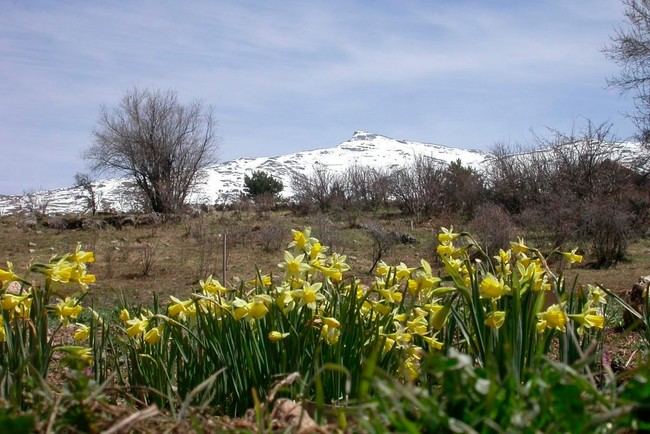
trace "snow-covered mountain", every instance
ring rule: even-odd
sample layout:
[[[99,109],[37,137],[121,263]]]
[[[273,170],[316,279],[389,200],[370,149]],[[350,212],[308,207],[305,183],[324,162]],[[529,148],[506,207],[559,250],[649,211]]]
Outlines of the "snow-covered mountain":
[[[341,172],[351,165],[355,164],[379,168],[393,168],[407,164],[417,155],[425,155],[443,162],[451,162],[459,159],[466,165],[480,168],[487,155],[477,150],[468,150],[433,144],[393,139],[382,135],[356,131],[351,138],[334,147],[299,152],[271,157],[243,158],[216,164],[204,170],[202,179],[188,200],[195,204],[211,204],[228,202],[243,192],[243,182],[245,174],[249,174],[256,170],[262,170],[283,181],[285,188],[282,195],[291,196],[291,177],[297,173],[309,174],[316,166],[322,166],[334,172]],[[47,213],[79,212],[84,210],[85,204],[81,190],[76,188],[65,188],[17,196],[0,196],[0,215],[18,212],[47,203]],[[133,181],[127,178],[98,181],[94,184],[100,201],[100,208],[129,211],[134,205],[132,192],[134,187]]]

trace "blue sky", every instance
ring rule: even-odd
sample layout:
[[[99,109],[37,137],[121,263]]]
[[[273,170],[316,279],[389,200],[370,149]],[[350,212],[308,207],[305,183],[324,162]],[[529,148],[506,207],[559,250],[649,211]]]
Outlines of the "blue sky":
[[[128,1],[96,2],[78,1],[0,1],[0,195],[70,185],[76,172],[88,170],[81,156],[91,142],[101,104],[115,105],[128,88],[174,88],[183,102],[199,98],[216,110],[221,161],[241,157],[271,155],[334,145],[350,137],[357,128],[393,137],[487,150],[497,142],[530,143],[532,127],[538,134],[548,127],[567,131],[589,118],[596,122],[611,121],[619,138],[629,138],[635,131],[625,113],[632,110],[631,98],[606,87],[606,79],[618,70],[601,52],[616,27],[624,21],[620,0],[476,1]]]

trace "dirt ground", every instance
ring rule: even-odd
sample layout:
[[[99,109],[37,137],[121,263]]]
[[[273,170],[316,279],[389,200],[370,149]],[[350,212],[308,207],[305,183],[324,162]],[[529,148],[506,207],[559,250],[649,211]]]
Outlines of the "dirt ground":
[[[389,263],[404,262],[415,266],[423,258],[435,263],[435,234],[441,222],[415,223],[396,214],[343,215],[325,214],[298,216],[289,211],[251,212],[224,211],[184,217],[180,221],[149,226],[82,230],[60,230],[43,227],[23,228],[19,217],[3,217],[0,221],[0,261],[10,260],[19,274],[33,262],[46,261],[54,254],[74,250],[77,242],[96,253],[96,263],[91,265],[91,271],[97,275],[97,283],[90,294],[97,308],[114,308],[122,293],[131,302],[150,303],[154,291],[163,299],[170,295],[184,295],[196,288],[199,280],[211,274],[223,281],[224,272],[229,285],[237,285],[238,279],[248,280],[255,276],[256,266],[263,274],[280,272],[277,265],[282,259],[282,252],[291,239],[290,229],[310,226],[314,235],[335,251],[347,255],[354,274],[361,279],[369,279],[367,272],[372,265],[373,239],[367,227],[371,225],[381,227],[383,231],[413,236],[415,243],[396,243],[382,259]],[[567,277],[577,276],[580,283],[600,283],[618,292],[629,289],[640,277],[650,274],[650,239],[643,239],[630,244],[627,260],[607,269],[596,270],[585,266],[569,270]],[[227,240],[224,271],[224,235]]]

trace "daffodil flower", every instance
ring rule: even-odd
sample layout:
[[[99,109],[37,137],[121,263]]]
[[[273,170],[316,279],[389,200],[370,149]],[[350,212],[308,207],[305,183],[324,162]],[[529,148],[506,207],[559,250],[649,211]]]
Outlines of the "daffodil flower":
[[[277,331],[270,331],[267,337],[271,342],[278,342],[284,339],[289,336],[289,333],[284,333]]]
[[[351,267],[346,263],[347,259],[347,255],[341,255],[337,253],[333,253],[329,259],[329,263],[330,267],[338,270],[342,272],[349,271]]]
[[[436,338],[439,332],[435,332],[431,337],[426,336],[422,336],[423,340],[428,344],[430,348],[437,350],[441,350],[443,348],[444,344]]]
[[[451,227],[448,229],[444,227],[441,227],[441,231],[437,236],[439,243],[444,244],[450,243],[451,242],[460,236],[460,234],[456,233],[453,232],[453,226],[449,226]]]
[[[606,293],[601,289],[597,287],[592,285],[588,285],[588,297],[589,305],[592,306],[604,305],[608,303],[607,302]]]
[[[375,273],[376,275],[382,277],[386,277],[388,274],[390,270],[390,266],[389,266],[383,261],[379,261],[377,265],[376,264]]]
[[[524,239],[520,236],[517,241],[518,242],[510,242],[511,249],[514,253],[518,254],[523,253],[529,251],[529,248],[525,243]]]
[[[580,263],[582,262],[583,258],[583,256],[576,253],[577,252],[577,248],[575,248],[569,252],[563,252],[561,253],[564,258],[569,264]]]
[[[126,321],[126,325],[128,326],[127,331],[127,335],[130,337],[135,337],[144,334],[149,324],[149,319],[143,314],[141,314],[140,318],[136,318],[132,319]]]
[[[399,262],[401,263],[396,267],[395,272],[396,270],[396,278],[401,281],[409,277],[414,270],[414,268],[410,268],[406,266],[403,262]]]
[[[580,335],[584,334],[584,330],[594,328],[603,329],[605,321],[604,316],[600,313],[598,309],[594,307],[588,307],[588,303],[586,308],[583,312],[579,314],[573,314],[569,315],[569,317],[579,323],[578,332]]]
[[[562,306],[558,304],[553,304],[544,311],[537,314],[538,318],[537,328],[538,332],[543,332],[546,328],[553,329],[564,332],[566,330],[567,316]]]
[[[95,257],[93,252],[81,250],[81,243],[78,243],[75,252],[71,256],[71,260],[80,264],[91,263],[95,262]]]
[[[506,315],[505,311],[492,311],[487,314],[485,321],[485,325],[489,327],[494,329],[498,329],[504,324]]]
[[[124,308],[120,311],[119,315],[119,319],[123,322],[125,322],[129,320],[130,319],[130,315],[128,310],[125,308]]]
[[[321,338],[325,340],[326,343],[330,345],[334,345],[338,342],[340,335],[340,329],[336,327],[329,326],[326,322],[321,328]]]
[[[60,320],[65,324],[67,324],[69,320],[75,320],[80,315],[84,308],[77,302],[79,301],[75,298],[67,297],[55,305],[55,310]]]
[[[2,309],[7,311],[15,309],[17,306],[30,297],[30,294],[19,295],[8,293],[6,293],[1,296],[1,301]]]
[[[204,280],[200,280],[199,284],[204,294],[209,295],[222,295],[228,292],[228,289],[223,286],[217,279],[213,279],[212,274]]]
[[[186,300],[182,301],[177,298],[173,296],[169,296],[172,302],[168,307],[168,315],[173,318],[178,317],[182,321],[186,320],[189,316],[194,316],[196,312],[195,306],[193,300]]]
[[[255,319],[259,319],[265,316],[269,311],[267,305],[271,304],[272,300],[270,296],[263,294],[258,294],[253,297],[252,301],[248,303],[248,314],[251,318]]]
[[[147,331],[144,335],[144,341],[148,344],[152,345],[156,344],[161,341],[163,325],[161,324],[160,326],[154,327]]]
[[[90,327],[86,325],[77,323],[77,328],[74,333],[73,335],[73,339],[78,342],[82,342],[88,339],[90,332]]]
[[[311,227],[305,227],[303,231],[292,230],[292,235],[293,241],[289,244],[288,248],[294,248],[300,252],[305,252],[309,251],[312,243],[318,242],[317,239],[311,237]]]
[[[455,255],[458,251],[458,249],[453,246],[453,243],[449,242],[447,243],[443,243],[438,245],[436,249],[437,254],[442,257],[450,257]]]
[[[284,262],[277,265],[281,268],[284,269],[287,277],[300,277],[302,273],[310,270],[309,264],[305,263],[304,260],[305,254],[300,254],[294,257],[290,252],[286,251],[284,253]]]
[[[57,348],[58,352],[59,351],[65,352],[69,356],[75,359],[77,359],[88,365],[91,364],[93,359],[92,354],[92,349],[87,347],[75,346],[69,345],[71,346],[62,346]]]
[[[321,286],[322,288],[322,283],[318,282],[312,284],[305,282],[302,289],[294,291],[294,293],[300,300],[301,304],[312,310],[315,310],[319,301],[325,300],[325,296],[320,292]]]
[[[7,261],[7,270],[0,269],[0,282],[4,283],[6,282],[10,282],[21,279],[14,273],[13,269],[13,265],[11,262]]]
[[[479,292],[481,297],[493,299],[497,299],[506,294],[510,293],[510,288],[504,284],[503,280],[499,280],[492,274],[488,272],[481,282],[479,286]]]
[[[424,317],[420,316],[415,318],[410,321],[408,321],[406,326],[408,331],[413,334],[418,335],[424,335],[428,333],[428,321]]]

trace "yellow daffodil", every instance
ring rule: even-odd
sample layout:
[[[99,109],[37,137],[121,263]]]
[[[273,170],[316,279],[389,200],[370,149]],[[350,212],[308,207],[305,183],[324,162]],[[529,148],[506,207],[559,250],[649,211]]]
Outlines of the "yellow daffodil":
[[[404,378],[409,381],[414,381],[418,378],[420,371],[420,362],[422,355],[423,351],[421,347],[415,346],[410,346],[406,352],[407,356],[404,361],[400,367],[400,371]]]
[[[249,304],[244,300],[237,297],[232,301],[233,312],[233,316],[235,320],[240,320],[248,316],[249,312]]]
[[[436,249],[437,254],[442,257],[449,256],[453,256],[459,251],[453,245],[453,243],[449,242],[447,243],[443,243],[438,245]]]
[[[301,252],[305,252],[310,250],[311,244],[319,241],[311,237],[311,227],[305,227],[303,231],[293,230],[291,231],[293,240],[288,247],[291,248],[296,248],[297,251]]]
[[[580,314],[575,314],[569,315],[569,317],[579,323],[578,332],[581,336],[583,334],[585,329],[595,328],[599,329],[603,329],[605,321],[604,317],[597,308],[593,307],[589,307],[589,304],[587,304],[586,309]]]
[[[12,310],[16,308],[20,304],[28,298],[30,297],[30,294],[19,295],[8,293],[4,293],[1,297],[2,310]]]
[[[162,323],[160,326],[154,327],[147,331],[144,335],[144,341],[148,344],[152,345],[157,344],[161,340],[163,328],[163,327]]]
[[[270,296],[262,294],[254,296],[251,302],[248,303],[248,314],[251,318],[255,319],[259,319],[265,316],[269,311],[267,305],[271,304],[272,300]]]
[[[460,236],[460,234],[456,233],[453,232],[453,226],[449,226],[451,227],[448,229],[444,227],[441,227],[441,231],[437,236],[439,243],[444,244],[450,243],[450,242],[454,240]]]
[[[384,349],[382,349],[384,353],[389,352],[394,347],[395,341],[395,340],[389,337],[385,337],[383,348]]]
[[[347,263],[347,255],[341,255],[337,253],[332,253],[329,259],[329,266],[342,272],[350,270],[350,266]]]
[[[321,328],[321,338],[324,339],[326,343],[330,345],[334,345],[338,342],[340,335],[340,329],[337,327],[333,327],[325,323]]]
[[[70,259],[74,262],[81,263],[79,264],[91,263],[95,262],[95,257],[93,252],[81,250],[81,243],[78,243],[76,248],[75,253],[72,254]]]
[[[0,283],[11,282],[19,279],[19,277],[14,273],[13,269],[13,265],[12,263],[8,261],[7,264],[7,270],[0,269]]]
[[[301,304],[312,310],[315,310],[319,301],[325,300],[325,296],[320,292],[321,286],[322,288],[322,283],[318,282],[312,284],[305,282],[302,289],[294,291],[294,293],[300,300]]]
[[[379,288],[378,291],[382,298],[388,302],[397,304],[401,302],[403,298],[403,295],[399,286],[395,285],[387,289]]]
[[[289,336],[289,333],[284,333],[277,331],[272,331],[267,335],[268,339],[272,342],[278,342],[284,339]]]
[[[583,258],[583,256],[576,253],[577,252],[577,248],[575,248],[569,252],[563,252],[561,253],[564,258],[569,264],[580,263],[582,262]]]
[[[130,315],[128,310],[125,308],[121,310],[119,314],[119,319],[123,322],[125,322],[129,320],[130,319]]]
[[[277,265],[281,268],[284,269],[287,277],[299,277],[305,272],[310,270],[309,264],[305,263],[304,260],[305,254],[300,254],[294,257],[290,252],[286,251],[284,253],[284,262]]]
[[[385,316],[389,314],[392,310],[392,308],[386,304],[382,302],[380,302],[372,301],[371,303],[370,301],[371,310],[383,316]]]
[[[282,312],[286,314],[295,308],[295,301],[292,290],[285,286],[276,288],[276,295],[275,302]]]
[[[335,318],[331,317],[322,317],[322,322],[332,328],[340,328],[341,326],[340,322]]]
[[[506,313],[503,311],[492,311],[487,314],[485,321],[485,325],[489,327],[494,329],[498,329],[504,324]]]
[[[512,255],[512,251],[510,250],[505,251],[502,249],[499,250],[499,255],[493,257],[496,259],[497,264],[496,268],[497,272],[504,276],[507,276],[511,274],[511,265],[510,263]]]
[[[406,329],[411,333],[417,335],[424,335],[428,333],[428,321],[423,316],[419,316],[407,322]]]
[[[52,281],[62,283],[66,283],[70,282],[70,280],[76,267],[76,265],[66,260],[65,257],[50,265],[47,274]]]
[[[607,302],[606,293],[600,288],[592,285],[588,285],[588,301],[591,306],[605,305]]]
[[[479,286],[479,290],[481,297],[493,299],[497,299],[506,294],[510,293],[510,288],[504,284],[503,280],[498,280],[492,273],[488,273],[481,282]]]
[[[376,266],[375,270],[375,274],[378,276],[382,277],[386,277],[388,274],[390,270],[390,266],[389,266],[383,261],[379,261]]]
[[[170,300],[173,302],[168,306],[168,315],[173,318],[178,317],[179,320],[184,321],[189,317],[193,317],[196,313],[196,309],[194,303],[191,299],[182,301],[177,298],[173,296],[170,296]]]
[[[88,339],[90,332],[90,327],[86,325],[77,323],[77,328],[74,333],[73,336],[74,340],[78,342],[82,342]]]
[[[449,303],[443,306],[438,307],[436,306],[440,306],[435,304],[430,307],[430,309],[432,312],[431,323],[431,327],[435,330],[442,330],[451,310],[451,304]]]
[[[443,342],[439,341],[436,337],[438,335],[438,331],[430,337],[426,336],[422,336],[422,337],[429,347],[436,350],[441,350],[444,346]]]
[[[80,315],[83,310],[83,308],[78,302],[76,298],[67,297],[55,305],[55,310],[60,320],[65,324],[67,324],[69,320],[75,320]]]
[[[75,359],[77,359],[88,365],[93,361],[92,353],[92,349],[90,348],[78,346],[62,346],[57,348],[60,351],[65,352],[69,356]]]
[[[558,304],[553,304],[544,311],[537,314],[538,318],[537,328],[538,332],[543,332],[547,328],[564,332],[566,329],[567,316],[562,306]]]
[[[204,294],[209,295],[223,295],[227,293],[228,289],[223,286],[217,279],[214,279],[211,274],[204,280],[200,280],[199,284]]]
[[[413,278],[408,280],[407,286],[408,290],[411,295],[415,295],[422,291],[428,291],[438,286],[441,280],[438,276],[433,276],[430,264],[422,258],[420,262],[422,268],[413,274]]]
[[[414,268],[410,268],[406,266],[403,262],[399,262],[401,263],[396,267],[395,271],[396,273],[396,278],[401,281],[408,278],[414,270]]]
[[[412,340],[412,334],[408,332],[408,330],[402,324],[395,322],[394,324],[397,330],[393,333],[383,335],[389,337],[394,340],[396,345],[401,348],[405,348]]]
[[[529,248],[525,243],[524,239],[520,236],[517,241],[518,242],[510,242],[511,250],[516,254],[524,253],[530,250],[529,249]]]
[[[316,241],[311,244],[309,251],[309,256],[310,260],[318,260],[324,257],[323,253],[324,254],[327,250],[327,247],[322,246],[321,242]]]
[[[126,325],[128,326],[127,331],[127,335],[130,337],[136,337],[145,333],[147,328],[149,324],[149,319],[142,314],[141,314],[140,318],[136,318],[132,319],[126,321]]]
[[[4,321],[4,318],[1,314],[0,316],[0,342],[5,342],[6,340],[6,333]]]

